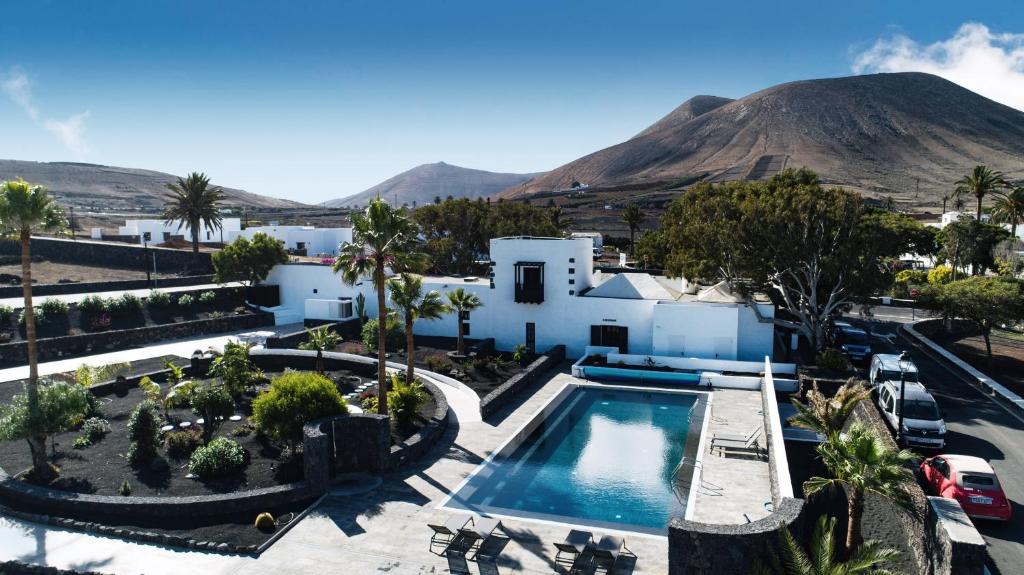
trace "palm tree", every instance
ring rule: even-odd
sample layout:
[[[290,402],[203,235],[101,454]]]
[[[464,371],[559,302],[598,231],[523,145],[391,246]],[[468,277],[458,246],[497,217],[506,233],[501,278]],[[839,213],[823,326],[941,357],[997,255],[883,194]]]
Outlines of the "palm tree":
[[[646,217],[636,202],[630,202],[624,209],[622,213],[622,218],[629,228],[630,234],[630,246],[631,256],[635,257],[635,234]]]
[[[391,279],[388,283],[392,304],[403,317],[405,325],[406,349],[407,361],[406,382],[414,382],[414,357],[415,353],[413,325],[417,319],[432,320],[440,319],[448,310],[438,291],[432,290],[424,294],[422,287],[423,280],[422,276],[406,273],[402,273],[399,279]]]
[[[315,350],[317,353],[315,367],[316,371],[322,374],[324,370],[323,359],[323,352],[335,348],[341,340],[340,336],[335,332],[330,330],[327,326],[323,326],[313,329],[306,329],[308,340],[299,344],[299,349],[304,350]]]
[[[363,277],[370,276],[377,293],[378,325],[378,413],[387,415],[387,395],[388,381],[386,375],[386,330],[385,295],[387,270],[398,272],[417,269],[422,266],[423,256],[419,251],[418,228],[403,210],[393,208],[378,197],[370,201],[364,212],[351,215],[353,240],[343,245],[339,255],[333,267],[335,273],[341,273],[345,284],[353,285]]]
[[[198,263],[200,225],[210,232],[222,228],[219,203],[225,196],[220,187],[209,187],[210,179],[203,173],[193,172],[185,178],[177,178],[177,182],[166,184],[167,189],[173,192],[165,197],[165,207],[162,216],[168,225],[175,221],[181,222],[178,229],[183,225],[188,225],[191,234],[192,248]]]
[[[1017,186],[1008,192],[999,196],[996,201],[992,211],[992,223],[1009,224],[1011,228],[1011,248],[1016,244],[1017,239],[1016,234],[1018,226],[1024,223],[1024,186]],[[1016,250],[1010,250],[1016,255]]]
[[[802,548],[786,527],[780,526],[778,532],[781,555],[770,550],[768,556],[768,565],[758,565],[754,572],[760,575],[887,575],[892,572],[878,566],[896,559],[901,554],[897,550],[884,547],[877,541],[867,541],[855,551],[844,564],[837,560],[834,535],[836,519],[823,515],[817,520],[809,548],[809,554]]]
[[[833,434],[827,437],[825,442],[818,446],[817,451],[833,478],[812,477],[805,485],[805,495],[811,496],[829,487],[846,487],[848,503],[848,526],[845,544],[846,557],[852,557],[863,542],[861,528],[866,492],[872,492],[887,498],[916,518],[919,512],[905,487],[916,482],[913,474],[904,466],[918,457],[909,450],[894,451],[885,446],[874,432],[859,423],[852,426],[846,434]]]
[[[810,430],[827,437],[841,432],[849,416],[857,405],[862,401],[870,397],[870,390],[852,378],[837,390],[833,398],[828,398],[820,391],[816,381],[812,389],[807,394],[807,404],[802,403],[796,399],[791,400],[799,413],[789,418],[788,422],[794,426]]]
[[[464,356],[465,352],[463,314],[470,312],[484,305],[476,294],[472,292],[466,292],[463,288],[459,288],[447,293],[450,311],[457,313],[457,354]]]
[[[66,229],[66,223],[61,209],[42,186],[28,184],[23,179],[0,183],[0,232],[7,236],[16,237],[21,245],[22,288],[24,303],[25,329],[29,370],[29,379],[26,387],[28,415],[35,421],[28,424],[29,429],[42,429],[45,422],[39,420],[42,416],[39,406],[38,365],[38,346],[32,299],[32,287],[30,241],[31,236],[36,230],[59,231]],[[34,476],[41,481],[53,476],[54,470],[48,463],[46,455],[45,434],[34,434],[28,441],[32,455]]]
[[[976,213],[977,221],[981,221],[983,199],[988,195],[998,193],[1008,185],[1003,173],[991,169],[984,165],[976,165],[972,172],[957,181],[954,196],[958,197],[973,195],[977,201],[977,208]]]

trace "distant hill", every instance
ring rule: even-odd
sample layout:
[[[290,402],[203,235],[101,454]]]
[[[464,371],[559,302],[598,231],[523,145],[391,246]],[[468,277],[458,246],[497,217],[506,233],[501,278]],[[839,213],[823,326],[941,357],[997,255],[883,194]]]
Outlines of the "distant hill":
[[[395,176],[356,195],[327,201],[322,204],[328,207],[364,205],[370,200],[378,196],[391,203],[423,205],[432,202],[438,196],[443,199],[450,195],[455,198],[468,198],[472,199],[489,196],[533,178],[536,174],[497,173],[456,166],[441,162],[416,167]]]
[[[45,185],[63,205],[100,210],[122,210],[126,209],[159,210],[163,205],[163,198],[168,192],[164,184],[176,181],[176,176],[158,171],[68,162],[36,162],[12,160],[0,160],[0,181],[20,177],[30,182]],[[258,195],[241,190],[221,186],[227,196],[226,205],[242,207],[285,208],[302,207],[302,203]]]
[[[695,97],[628,141],[597,151],[501,193],[502,197],[528,197],[539,192],[566,189],[573,181],[604,188],[648,184],[652,187],[669,187],[700,178],[717,181],[766,178],[786,167],[808,166],[818,172],[824,181],[882,195],[894,193],[915,194],[919,188],[922,203],[941,204],[941,197],[952,190],[954,182],[977,163],[985,163],[1018,178],[1024,176],[1024,112],[999,104],[937,76],[920,73],[897,73],[802,81],[778,85],[735,100],[705,96]]]

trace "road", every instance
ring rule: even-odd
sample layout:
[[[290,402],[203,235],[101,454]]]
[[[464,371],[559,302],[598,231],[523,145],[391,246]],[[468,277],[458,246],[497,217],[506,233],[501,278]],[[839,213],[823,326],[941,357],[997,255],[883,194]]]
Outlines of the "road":
[[[897,353],[902,350],[909,351],[920,372],[923,382],[936,398],[947,425],[947,446],[945,452],[979,456],[989,461],[995,470],[1012,504],[1014,518],[1007,524],[977,520],[976,526],[987,541],[990,560],[989,569],[995,574],[1007,575],[1024,572],[1024,421],[1011,413],[966,382],[959,374],[948,369],[914,341],[898,334],[899,324],[910,321],[910,310],[905,308],[875,308],[875,320],[870,322],[872,329],[872,348],[875,353]],[[885,320],[882,311],[899,319]],[[851,319],[858,319],[855,311],[850,315]]]

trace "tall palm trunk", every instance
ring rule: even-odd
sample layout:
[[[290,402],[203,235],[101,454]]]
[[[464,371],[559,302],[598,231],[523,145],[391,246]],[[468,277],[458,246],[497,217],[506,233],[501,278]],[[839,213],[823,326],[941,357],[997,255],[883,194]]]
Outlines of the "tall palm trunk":
[[[191,229],[193,258],[196,265],[198,266],[199,262],[199,232],[198,227],[200,223],[198,220],[193,222],[189,222]]]
[[[983,195],[977,195],[977,201],[976,218],[978,222],[981,222],[982,209]]]
[[[415,352],[414,345],[413,322],[408,317],[405,322],[406,346],[407,365],[406,376],[406,382],[411,383],[414,378],[414,366]]]
[[[864,509],[864,493],[851,489],[848,498],[848,522],[845,546],[846,557],[849,558],[853,553],[863,542],[861,526]]]
[[[378,260],[375,267],[375,284],[377,288],[378,310],[378,347],[377,351],[378,359],[378,414],[388,415],[387,394],[387,384],[385,358],[387,313],[385,305],[385,283],[384,262]]]
[[[24,304],[24,312],[29,368],[29,381],[27,386],[28,406],[29,417],[34,419],[39,417],[38,362],[38,350],[37,337],[32,298],[31,256],[30,251],[30,231],[26,229],[20,232],[21,253],[22,285]],[[32,435],[27,439],[31,452],[34,472],[40,479],[48,475],[50,469],[46,455],[45,435]],[[37,420],[30,425],[34,429],[39,429]]]
[[[458,355],[463,356],[465,355],[464,328],[463,322],[461,318],[461,311],[457,312],[457,351]]]
[[[633,226],[630,226],[630,253],[631,257],[636,258],[635,249],[635,230]]]
[[[315,368],[318,373],[322,374],[324,373],[323,350],[318,348],[317,352]]]

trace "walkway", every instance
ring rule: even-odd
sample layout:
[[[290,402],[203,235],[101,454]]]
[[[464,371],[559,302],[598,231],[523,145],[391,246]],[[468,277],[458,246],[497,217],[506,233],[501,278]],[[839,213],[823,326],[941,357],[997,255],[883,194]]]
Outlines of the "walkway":
[[[34,306],[47,299],[56,299],[70,304],[77,303],[90,296],[98,296],[107,298],[116,297],[128,293],[141,298],[148,296],[152,289],[119,290],[102,292],[90,292],[44,296],[33,296],[33,302]],[[188,291],[209,290],[221,287],[231,287],[244,286],[239,282],[233,282],[226,284],[206,284],[170,287],[157,287],[159,291],[170,293]],[[8,306],[14,308],[24,308],[24,299],[20,297],[4,298],[0,300],[0,306]]]
[[[215,335],[169,341],[138,348],[129,349],[106,353],[48,362],[39,364],[40,376],[73,371],[83,364],[98,366],[114,363],[127,362],[167,355],[176,355],[189,358],[195,350],[205,350],[211,347],[221,351],[227,342],[241,339],[262,338],[279,333],[288,333],[302,329],[301,324],[293,324],[244,330]],[[27,378],[29,370],[26,365],[10,368],[0,369],[0,382]]]

